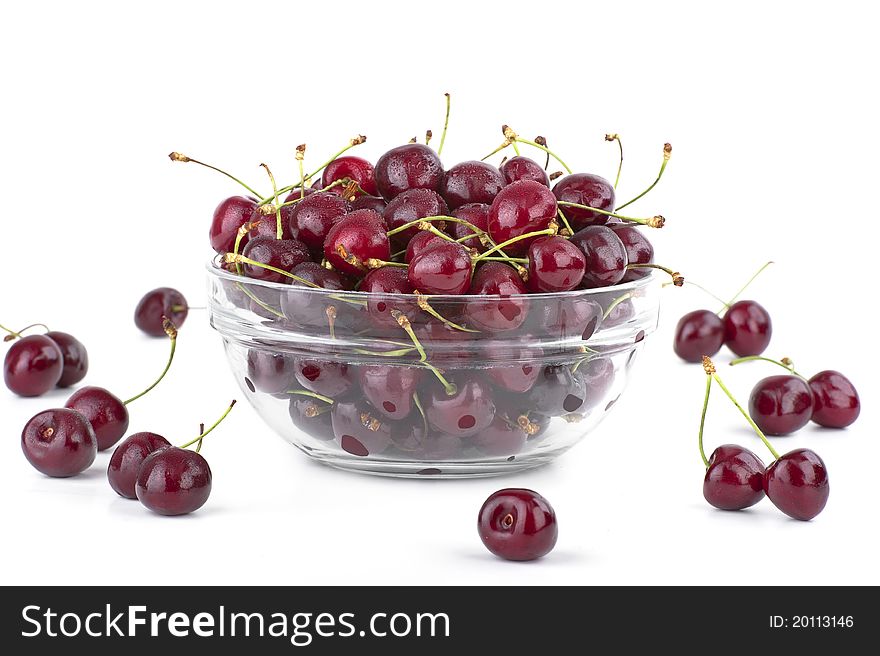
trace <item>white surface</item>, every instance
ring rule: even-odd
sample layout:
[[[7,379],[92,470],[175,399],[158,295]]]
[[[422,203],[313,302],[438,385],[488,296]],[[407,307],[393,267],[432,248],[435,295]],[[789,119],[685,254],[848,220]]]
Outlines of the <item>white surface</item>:
[[[204,446],[216,479],[209,503],[193,516],[166,520],[116,496],[105,482],[106,452],[86,474],[71,480],[47,480],[26,464],[18,440],[24,421],[44,407],[63,405],[65,392],[25,401],[0,389],[0,495],[3,511],[0,578],[4,583],[220,584],[447,583],[879,583],[876,523],[878,441],[875,380],[876,280],[878,107],[873,81],[878,43],[860,3],[837,2],[832,10],[807,3],[739,3],[733,11],[701,3],[617,3],[602,11],[584,4],[484,3],[337,3],[307,8],[300,3],[58,3],[10,5],[0,28],[4,253],[0,321],[18,326],[38,320],[81,337],[91,351],[89,382],[126,394],[139,390],[163,365],[167,344],[140,336],[130,317],[142,292],[170,284],[203,305],[208,222],[216,202],[240,189],[209,170],[169,162],[165,154],[175,149],[230,169],[267,190],[259,162],[270,163],[279,179],[294,178],[293,146],[308,143],[307,163],[316,164],[356,133],[370,136],[358,153],[372,158],[430,127],[440,137],[443,91],[453,92],[453,113],[444,161],[478,158],[498,145],[502,121],[528,136],[543,134],[575,168],[614,176],[617,145],[603,143],[604,132],[621,132],[626,154],[620,196],[629,198],[654,177],[666,139],[675,146],[667,177],[633,212],[666,215],[667,228],[653,235],[659,259],[726,297],[768,258],[777,262],[747,293],[771,310],[776,327],[768,356],[790,355],[804,372],[836,367],[850,376],[863,396],[863,417],[845,433],[810,429],[776,442],[780,450],[809,445],[829,466],[832,493],[826,511],[810,524],[788,520],[767,501],[742,514],[714,511],[703,500],[696,436],[704,379],[700,369],[679,364],[670,350],[671,330],[681,313],[714,303],[696,289],[668,290],[660,331],[650,339],[630,388],[602,427],[552,467],[504,479],[457,482],[396,481],[342,473],[314,464],[267,430],[244,402]],[[132,430],[152,430],[180,443],[238,394],[216,335],[206,326],[204,313],[193,312],[181,335],[178,360],[165,384],[132,408]],[[554,504],[561,523],[557,549],[541,563],[522,566],[496,560],[482,547],[475,529],[476,513],[487,494],[505,485],[535,487]],[[722,395],[714,394],[706,443],[741,442],[767,455]],[[759,364],[721,372],[743,401],[755,380],[776,370]]]

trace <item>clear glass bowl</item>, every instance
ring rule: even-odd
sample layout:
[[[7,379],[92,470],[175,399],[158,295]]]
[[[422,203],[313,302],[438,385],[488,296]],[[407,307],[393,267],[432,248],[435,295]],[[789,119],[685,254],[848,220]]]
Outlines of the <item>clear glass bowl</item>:
[[[347,470],[390,476],[452,478],[500,475],[545,464],[573,446],[597,426],[622,394],[638,351],[658,323],[660,282],[654,274],[610,288],[524,296],[416,296],[339,292],[255,280],[224,271],[216,261],[209,264],[209,315],[212,326],[221,334],[235,379],[256,411],[279,435],[318,461]],[[436,314],[474,332],[461,331],[436,318]],[[419,348],[400,323],[409,324]]]

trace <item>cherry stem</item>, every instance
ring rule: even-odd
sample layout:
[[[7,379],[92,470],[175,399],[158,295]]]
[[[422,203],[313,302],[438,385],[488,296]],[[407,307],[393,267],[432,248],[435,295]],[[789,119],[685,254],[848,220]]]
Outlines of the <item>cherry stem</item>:
[[[15,332],[8,329],[0,325],[0,329],[2,329],[9,333],[9,334],[5,336],[3,341],[12,341],[15,339],[22,337],[23,333],[32,328],[37,327],[42,327],[47,333],[51,331],[46,324],[40,323],[35,323],[24,327]]]
[[[702,409],[698,439],[698,444],[701,457],[705,467],[709,468],[709,461],[705,453],[703,442],[704,427],[708,406],[711,388],[711,386],[713,379],[712,375],[706,375],[706,387],[704,401]]]
[[[304,157],[306,146],[305,144],[299,144],[295,150],[295,157],[298,163],[298,166],[300,178],[300,199],[302,200],[305,196],[305,191]]]
[[[157,386],[163,379],[169,370],[173,361],[176,349],[176,345],[178,333],[177,329],[172,322],[163,316],[163,328],[170,340],[170,353],[165,368],[157,379],[150,386],[140,393],[122,403],[126,406],[144,396]]]
[[[332,188],[344,185],[349,178],[344,178],[334,181],[319,191],[324,192]],[[303,195],[284,202],[279,205],[280,209],[297,204],[303,200],[306,196]],[[283,193],[284,190],[279,190],[279,193]]]
[[[482,261],[497,261],[511,263],[523,264],[527,265],[529,262],[529,258],[505,257],[488,257],[482,258]]]
[[[185,162],[192,162],[220,173],[228,177],[236,182],[246,189],[260,200],[265,202],[264,197],[248,185],[242,181],[223,170],[211,165],[189,157],[177,152],[173,152],[169,154],[169,158],[173,161]]]
[[[753,275],[731,299],[726,305],[730,307],[737,299],[751,284],[767,267],[774,263],[773,261],[768,261]]]
[[[618,143],[620,155],[619,158],[619,164],[616,177],[614,184],[614,190],[618,186],[621,174],[623,161],[624,157],[623,150],[622,141],[619,134],[616,133],[612,134],[605,134],[605,141],[615,141]]]
[[[557,201],[557,204],[567,207],[573,207],[594,212],[621,220],[654,228],[662,228],[665,224],[665,219],[662,215],[657,215],[647,218],[639,218],[620,215],[615,212],[608,211],[581,204],[565,201]]]
[[[792,360],[786,357],[782,358],[781,360],[777,360],[763,356],[757,355],[753,356],[748,356],[737,358],[729,362],[730,367],[746,362],[757,361],[765,361],[776,365],[785,369],[790,373],[806,381],[806,377],[797,372],[794,368]]]
[[[567,219],[567,218],[559,207],[557,207],[557,214],[564,228],[563,232],[567,231],[568,237],[574,234],[573,230]]]
[[[444,147],[449,121],[451,106],[451,97],[449,93],[445,93],[445,101],[446,105],[445,118],[439,146],[437,152],[438,156],[441,155]]]
[[[435,309],[430,306],[427,296],[415,290],[414,293],[416,297],[418,307],[430,315],[439,320],[446,325],[456,330],[472,333],[479,333],[480,331],[467,328],[462,326],[447,319],[438,313]]]
[[[663,150],[663,158],[660,170],[654,182],[646,189],[635,197],[614,209],[617,211],[620,210],[640,199],[652,190],[660,180],[671,157],[672,148],[670,143],[665,143]]]
[[[0,329],[1,329],[8,333],[8,337],[10,337],[13,339],[21,337],[20,333],[7,328],[1,324],[0,325]]]
[[[385,267],[408,268],[409,265],[405,263],[391,261],[387,261],[375,258],[369,258],[363,262],[368,269],[375,269]]]
[[[403,330],[408,334],[420,356],[420,362],[434,374],[445,389],[446,396],[451,396],[457,393],[457,387],[453,384],[447,381],[439,370],[427,361],[427,356],[420,342],[414,332],[408,319],[403,313],[398,310],[394,310],[390,313]]]
[[[419,397],[417,392],[414,392],[412,397],[414,405],[416,406],[422,418],[423,422],[423,427],[427,435],[428,427],[426,415]]]
[[[636,297],[636,292],[630,291],[613,300],[606,309],[602,316],[603,320],[607,319],[610,315],[613,310],[621,303],[628,299]]]
[[[237,402],[236,400],[232,400],[229,406],[217,421],[209,428],[197,437],[194,439],[180,446],[179,448],[184,449],[202,440],[216,428],[228,415]]]
[[[337,316],[337,311],[335,306],[329,305],[325,310],[325,314],[327,318],[330,337],[332,340],[336,340],[335,329],[335,323]]]
[[[335,401],[333,399],[328,397],[311,391],[303,390],[288,390],[287,394],[297,395],[310,397],[327,403],[332,405]]]
[[[690,280],[687,280],[685,284],[691,286],[695,287],[699,289],[723,305],[722,313],[725,309],[729,309],[729,305],[722,299],[718,296],[714,294],[706,288],[701,285]],[[664,287],[674,283],[664,283]]]
[[[413,346],[389,351],[374,351],[362,349],[354,349],[355,352],[360,354],[373,356],[386,357],[399,357],[407,355],[416,350]]]
[[[537,143],[541,145],[546,147],[548,145],[547,141],[545,137],[539,135],[533,140]],[[544,170],[547,171],[549,167],[550,157],[549,153],[546,154]]]
[[[430,223],[425,221],[425,224],[417,226],[419,230],[426,231],[431,233],[440,238],[451,242],[458,243],[458,241],[454,239],[450,236],[440,230]],[[477,237],[478,239],[478,235],[474,234],[475,235],[469,235],[468,238]]]
[[[199,453],[203,443],[203,439],[204,438],[200,437],[198,442],[196,445],[195,453]],[[205,425],[204,423],[200,423],[199,432],[200,436],[201,435],[205,432]]]
[[[548,148],[534,141],[522,138],[523,137],[516,136],[513,143],[514,150],[519,154],[515,144],[517,142],[527,144],[537,148],[548,154],[555,159],[565,169],[567,173],[572,174],[572,170],[570,168],[561,158]]]
[[[544,230],[530,232],[514,237],[494,246],[483,253],[474,258],[474,262],[478,262],[486,258],[494,252],[499,251],[510,245],[526,239],[536,237],[548,235],[549,236],[558,234],[558,227],[552,220],[550,227]]]
[[[276,221],[276,239],[279,240],[283,238],[283,228],[282,223],[281,210],[278,204],[278,191],[276,182],[274,176],[266,163],[261,163],[260,166],[264,168],[266,171],[271,183],[273,191],[273,196],[272,198],[275,209]]]
[[[714,379],[731,401],[744,417],[777,461],[781,457],[774,448],[760,429],[731,393],[717,374],[715,367],[710,358],[703,355],[703,367],[705,372]]]
[[[265,310],[278,317],[284,319],[285,315],[278,310],[270,306],[260,299],[244,286],[240,283],[236,283],[239,289],[255,303]]]
[[[485,160],[502,151],[511,145],[509,141],[505,141],[498,147],[487,155],[482,157],[480,161],[485,161]]]
[[[682,287],[685,281],[683,276],[678,272],[661,265],[650,263],[641,264],[633,263],[626,266],[626,270],[643,269],[645,268],[661,270],[671,276],[673,285],[677,287]]]

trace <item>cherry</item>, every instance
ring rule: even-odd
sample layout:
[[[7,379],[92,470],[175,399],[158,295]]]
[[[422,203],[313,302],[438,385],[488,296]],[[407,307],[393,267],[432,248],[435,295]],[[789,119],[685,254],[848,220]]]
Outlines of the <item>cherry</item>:
[[[764,477],[765,467],[762,461],[751,451],[738,445],[726,444],[715,449],[711,455],[704,479],[703,488],[704,497],[712,506],[724,510],[740,510],[753,506],[764,498]]]
[[[545,335],[550,339],[566,340],[576,336],[587,341],[595,332],[600,324],[604,324],[602,307],[596,302],[582,297],[561,298],[533,304],[528,323],[535,333]]]
[[[478,520],[478,529],[480,537],[487,549],[498,557],[514,561],[525,561],[537,559],[549,553],[555,545],[558,537],[558,528],[554,510],[547,500],[539,494],[531,490],[519,488],[506,488],[498,491],[489,496],[480,509]]]
[[[27,422],[22,433],[21,442],[23,452],[28,461],[40,472],[50,477],[68,477],[80,473],[89,467],[96,457],[97,449],[95,433],[87,420],[77,412],[66,409],[53,409],[38,413]]]
[[[337,402],[332,405],[331,416],[333,432],[342,449],[352,455],[360,457],[379,454],[386,450],[391,444],[391,429],[388,423],[376,418],[367,406],[352,402]]]
[[[765,493],[778,509],[795,519],[807,521],[818,515],[825,507],[829,494],[829,485],[826,465],[814,451],[807,449],[796,449],[781,456],[767,468],[763,483]]]
[[[344,217],[333,226],[328,233],[324,245],[324,256],[341,273],[362,276],[366,260],[373,259],[385,261],[390,260],[390,243],[385,231],[385,224],[381,216],[370,210],[357,210]]]
[[[125,403],[116,396],[104,388],[92,386],[85,386],[73,393],[66,403],[65,407],[76,411],[86,418],[93,428],[97,441],[98,450],[102,451],[114,446],[125,434],[129,425],[129,415]]]
[[[164,319],[167,318],[179,328],[187,318],[188,312],[188,303],[184,296],[175,289],[167,287],[160,287],[145,294],[138,303],[134,315],[134,320],[136,327],[149,336],[158,337],[165,337],[166,333],[163,327]]]
[[[242,255],[249,259],[290,273],[295,266],[311,260],[308,248],[301,241],[294,239],[278,239],[267,237],[260,237],[249,240],[243,251]],[[276,271],[252,264],[246,263],[241,266],[245,275],[250,278],[267,282],[287,284],[291,282],[291,278]]]
[[[62,375],[56,386],[63,388],[71,386],[79,382],[86,376],[88,369],[88,355],[85,346],[78,340],[70,334],[58,331],[51,331],[46,333],[46,337],[48,337],[58,345],[62,353],[63,359]]]
[[[526,234],[547,229],[557,216],[556,198],[548,188],[533,180],[520,180],[504,187],[497,195],[491,204],[487,222],[489,234],[497,244],[521,237]],[[519,240],[508,245],[503,249],[508,253],[517,255],[525,252],[534,237]]]
[[[334,224],[351,211],[351,207],[347,201],[340,196],[327,192],[313,194],[292,206],[288,223],[290,235],[305,244],[312,253],[318,254],[322,252],[326,236]]]
[[[471,275],[472,267],[471,258],[466,248],[460,244],[448,242],[420,253],[411,260],[407,273],[410,283],[423,294],[438,294],[457,295],[465,293],[471,285]]]
[[[595,288],[616,285],[622,281],[627,271],[626,267],[628,263],[626,247],[616,233],[608,227],[599,225],[590,225],[577,232],[571,238],[570,242],[583,252],[586,260],[586,266],[582,284],[586,288]]]
[[[583,382],[585,391],[584,402],[579,411],[583,413],[597,406],[605,399],[615,380],[615,371],[613,362],[609,358],[599,357],[593,357],[578,366],[576,374]]]
[[[452,209],[471,203],[481,203],[490,204],[498,193],[506,183],[501,173],[496,167],[480,161],[464,161],[453,166],[446,172],[440,187],[440,192]]]
[[[576,173],[561,178],[553,188],[553,193],[559,201],[575,203],[610,212],[614,211],[615,199],[615,191],[613,185],[607,180],[597,175],[582,173]],[[592,225],[604,225],[608,220],[609,216],[597,212],[569,206],[564,209],[564,213],[572,226],[575,230]]]
[[[457,208],[452,212],[452,216],[468,222],[484,232],[488,232],[488,217],[490,206],[483,203],[470,203]],[[469,235],[475,235],[461,243],[470,248],[475,249],[477,253],[482,253],[487,249],[469,226],[456,222],[451,222],[448,227],[449,233],[457,240],[462,240]]]
[[[614,231],[624,245],[626,252],[628,264],[645,264],[652,263],[654,258],[654,251],[653,246],[637,225],[624,223],[608,224],[608,227]],[[621,282],[628,282],[645,277],[651,273],[648,269],[629,269],[624,276]]]
[[[541,349],[530,347],[487,346],[487,358],[493,362],[493,366],[485,370],[487,376],[493,384],[505,391],[516,393],[524,393],[530,391],[542,372],[542,367],[534,361],[542,356]]]
[[[257,390],[270,394],[283,393],[292,387],[296,368],[296,364],[293,357],[285,354],[256,349],[249,349],[247,356],[247,364],[248,378]]]
[[[740,357],[760,354],[768,347],[772,333],[772,326],[770,317],[766,309],[755,301],[743,300],[730,305],[723,318],[725,329],[725,343],[730,350]]]
[[[430,433],[422,419],[416,415],[405,421],[395,422],[391,427],[391,435],[394,447],[408,458],[412,460],[423,461],[444,461],[456,457],[462,451],[462,442],[460,438],[449,435]]]
[[[478,268],[471,282],[468,294],[484,296],[485,300],[473,300],[465,305],[466,316],[478,329],[494,332],[512,330],[521,326],[527,317],[529,306],[529,300],[520,296],[526,294],[526,288],[519,274],[506,264],[499,262],[487,262]]]
[[[536,382],[529,394],[529,407],[540,413],[552,416],[557,416],[573,413],[581,409],[586,399],[586,390],[583,378],[564,365],[548,365],[543,368]]]
[[[384,199],[377,196],[360,196],[350,203],[352,210],[367,209],[374,211],[381,215],[384,211],[387,205]]]
[[[700,363],[703,356],[713,356],[718,352],[723,344],[725,334],[723,322],[716,314],[708,310],[695,310],[681,317],[676,327],[673,345],[675,353],[685,361],[693,363]]]
[[[793,433],[807,424],[812,416],[813,397],[809,384],[799,377],[792,375],[778,375],[765,378],[758,382],[752,390],[749,400],[749,415],[764,433],[778,436]]]
[[[440,244],[449,241],[435,233],[427,231],[419,231],[408,241],[404,259],[408,265],[415,256]]]
[[[190,513],[201,507],[208,499],[212,486],[212,472],[205,458],[195,451],[170,446],[152,453],[145,458],[139,471],[136,482],[136,496],[145,507],[161,515],[173,516]]]
[[[257,206],[257,202],[251,198],[247,198],[240,196],[233,196],[222,201],[214,211],[209,233],[210,244],[217,253],[225,253],[233,251],[236,239],[240,228],[248,222]]]
[[[524,448],[528,435],[519,425],[509,423],[502,415],[496,415],[491,424],[473,438],[473,444],[483,455],[494,457],[507,457],[518,453]]]
[[[858,417],[860,413],[860,399],[857,391],[851,382],[841,373],[831,370],[826,370],[818,373],[809,379],[809,386],[812,392],[813,402],[812,421],[822,426],[832,428],[843,428],[852,424]]]
[[[410,222],[427,217],[448,215],[448,208],[446,202],[437,192],[427,189],[413,189],[401,193],[388,203],[383,213],[383,217],[389,229],[392,230]],[[397,242],[404,243],[416,235],[418,230],[414,225],[399,233],[395,238]]]
[[[461,438],[470,437],[479,433],[490,425],[495,415],[496,408],[490,388],[478,379],[472,378],[460,383],[456,392],[449,396],[443,388],[435,386],[425,401],[425,413],[430,424],[439,431]]]
[[[298,428],[315,439],[326,441],[334,439],[329,406],[324,405],[312,398],[297,395],[290,397],[289,408],[289,413],[292,423]]]
[[[366,399],[380,412],[388,418],[394,420],[402,420],[409,416],[412,410],[413,398],[423,374],[424,369],[402,366],[392,366],[384,365],[364,365],[359,368],[358,374],[361,391]]]
[[[341,362],[312,359],[300,359],[295,362],[294,373],[297,382],[305,389],[320,395],[333,399],[343,396],[348,392],[352,385],[352,374],[349,370],[349,365]]]
[[[533,180],[545,186],[549,187],[550,180],[547,173],[543,167],[532,159],[522,156],[516,156],[505,161],[500,167],[500,171],[506,184],[525,179]]]
[[[358,291],[376,294],[387,294],[410,295],[414,291],[405,269],[387,266],[372,270],[363,278]],[[391,314],[395,309],[409,316],[416,314],[417,308],[415,301],[405,295],[398,300],[391,301],[386,298],[367,298],[367,311],[371,319],[381,326],[392,327],[399,333],[399,323]]]
[[[436,152],[427,146],[419,144],[407,144],[392,149],[381,156],[375,165],[375,176],[376,186],[381,196],[388,200],[410,189],[419,188],[437,190],[442,182],[444,173],[442,163]]]
[[[165,438],[157,434],[149,432],[139,432],[131,435],[119,444],[112,455],[108,468],[108,481],[115,492],[124,498],[137,499],[135,487],[138,475],[143,462],[153,452],[172,446]]]
[[[326,310],[329,305],[327,299],[321,294],[308,293],[308,288],[293,279],[292,284],[293,289],[281,295],[281,309],[287,319],[303,326],[328,326],[328,321]],[[291,270],[291,274],[318,287],[334,291],[346,289],[345,283],[336,271],[329,270],[314,262],[305,262],[298,265]]]
[[[586,262],[585,256],[577,246],[561,236],[548,236],[536,240],[531,243],[528,250],[528,276],[527,285],[530,291],[537,293],[542,292],[562,292],[571,290],[580,285],[584,277]]]
[[[64,363],[62,349],[50,337],[43,335],[30,335],[15,342],[7,351],[4,362],[4,378],[6,386],[17,395],[27,397],[38,396],[47,392],[58,384],[63,374]]]
[[[343,156],[335,159],[326,166],[323,172],[321,180],[322,188],[338,180],[343,180],[347,178],[357,183],[364,192],[369,195],[374,195],[378,193],[375,180],[373,164],[362,158],[354,156]]]

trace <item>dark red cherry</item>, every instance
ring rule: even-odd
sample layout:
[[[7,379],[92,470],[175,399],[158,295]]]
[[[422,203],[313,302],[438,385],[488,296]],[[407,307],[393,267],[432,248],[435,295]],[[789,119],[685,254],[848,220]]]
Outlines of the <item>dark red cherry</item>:
[[[309,292],[307,286],[293,280],[291,290],[281,294],[281,309],[286,318],[300,325],[309,326],[328,326],[327,308],[333,300],[327,298],[322,294]],[[334,291],[346,289],[345,282],[337,272],[325,268],[314,262],[305,262],[293,268],[291,273],[301,279],[325,289]]]
[[[493,365],[485,370],[485,374],[493,384],[505,391],[519,394],[527,392],[533,387],[543,369],[539,361],[542,354],[540,349],[534,347],[501,345],[486,347],[487,357]]]
[[[577,232],[569,241],[584,253],[586,263],[583,284],[583,288],[599,288],[618,284],[622,281],[626,273],[626,267],[628,263],[626,247],[616,233],[606,226],[591,225]]]
[[[68,477],[80,473],[89,467],[96,457],[97,445],[94,432],[88,421],[80,413],[66,409],[53,409],[41,412],[30,419],[25,426],[21,438],[22,449],[27,460],[40,472],[50,477]]]
[[[723,318],[725,329],[725,345],[739,357],[759,355],[768,347],[772,333],[772,326],[769,314],[761,305],[754,301],[744,300],[737,302],[730,306]]]
[[[362,457],[379,454],[386,450],[391,444],[391,428],[387,421],[382,421],[371,407],[366,405],[352,402],[337,402],[332,406],[331,415],[332,426],[335,437],[343,450],[352,455]]]
[[[482,203],[472,203],[460,206],[452,212],[452,216],[468,222],[484,232],[488,232],[488,216],[490,205]],[[460,243],[481,253],[487,249],[469,226],[461,223],[449,222],[446,230],[458,241],[470,235],[475,236]]]
[[[531,490],[518,488],[509,488],[496,491],[485,501],[480,510],[478,518],[478,529],[481,540],[488,550],[497,556],[511,561],[527,561],[537,559],[549,553],[555,545],[558,537],[558,528],[554,510],[547,500],[539,494]]]
[[[4,379],[7,387],[17,395],[26,397],[39,396],[54,388],[59,382],[63,373],[63,354],[61,348],[50,338],[44,335],[31,335],[17,340],[10,347],[6,354],[4,364]]]
[[[767,468],[764,478],[764,491],[777,508],[794,519],[807,521],[818,515],[825,507],[829,494],[829,485],[827,469],[822,459],[810,449],[796,449],[782,456]]]
[[[428,231],[418,231],[408,242],[405,254],[405,261],[408,265],[415,256],[449,240]]]
[[[157,434],[149,432],[134,433],[119,444],[112,455],[108,468],[108,480],[111,486],[120,496],[130,499],[137,499],[135,488],[138,475],[144,460],[153,452],[172,446],[165,438]]]
[[[506,184],[500,172],[496,167],[481,161],[465,161],[452,166],[446,173],[440,187],[440,192],[447,202],[450,208],[454,209],[466,204],[475,203],[490,204],[501,189]]]
[[[752,390],[749,400],[749,415],[765,434],[774,435],[785,435],[795,432],[807,424],[812,416],[813,398],[810,386],[802,379],[793,375],[778,375],[765,378],[758,382]]]
[[[308,390],[327,397],[335,399],[344,395],[352,387],[352,373],[348,364],[341,362],[313,359],[301,359],[296,361],[295,368],[295,377],[300,386]]]
[[[296,362],[292,356],[280,353],[262,350],[250,349],[247,355],[247,376],[256,390],[271,394],[282,393],[294,387],[294,377],[296,370]]]
[[[389,230],[397,228],[407,223],[428,217],[448,215],[448,208],[446,202],[437,192],[427,189],[413,189],[401,193],[388,203],[383,213],[383,217]],[[419,231],[414,225],[395,236],[395,242],[403,244],[414,236]]]
[[[463,245],[451,242],[436,246],[415,256],[411,261],[407,271],[409,280],[413,287],[424,294],[441,294],[456,295],[463,294],[470,288],[472,267],[470,254]]]
[[[395,294],[402,295],[399,299],[377,298],[368,298],[366,307],[369,315],[378,325],[400,329],[396,318],[392,314],[396,309],[411,318],[419,311],[414,299],[407,296],[413,293],[413,287],[409,280],[406,269],[388,266],[372,270],[364,277],[358,291],[377,294]]]
[[[50,331],[45,334],[60,347],[63,358],[63,365],[62,374],[56,386],[64,388],[71,386],[79,382],[86,376],[88,369],[88,354],[84,345],[70,334],[58,331]]]
[[[173,516],[190,513],[201,507],[208,499],[212,486],[212,474],[209,466],[204,457],[193,451],[172,446],[153,452],[143,462],[136,481],[136,497],[148,509],[161,515]]]
[[[90,386],[86,386],[73,393],[66,402],[65,407],[77,411],[88,420],[92,427],[97,440],[97,447],[99,451],[106,450],[118,442],[127,432],[129,424],[129,414],[123,401],[104,388]]]
[[[500,262],[487,262],[478,268],[472,279],[468,294],[484,296],[485,300],[475,300],[466,304],[465,311],[466,315],[475,328],[493,332],[512,330],[520,327],[528,316],[529,300],[522,297],[527,291],[520,275],[507,264]]]
[[[424,370],[420,368],[401,366],[383,365],[364,365],[359,368],[358,373],[361,391],[366,399],[383,415],[392,420],[401,420],[409,416],[413,406],[413,397],[422,378]]]
[[[753,506],[764,498],[764,477],[765,467],[762,461],[751,451],[738,445],[726,444],[715,449],[709,459],[709,464],[704,477],[703,490],[704,497],[712,506],[724,510],[740,510]]]
[[[217,207],[214,212],[209,233],[210,244],[216,252],[223,253],[232,252],[239,229],[248,222],[257,206],[257,202],[252,199],[239,196],[233,196],[222,201]]]
[[[565,365],[546,365],[542,370],[529,394],[529,407],[540,413],[552,416],[558,416],[578,412],[586,401],[586,388],[582,378]]]
[[[330,411],[326,404],[318,400],[300,395],[292,395],[289,402],[289,413],[292,423],[306,434],[317,440],[326,441],[334,439]]]
[[[562,292],[572,290],[581,284],[585,274],[586,258],[579,248],[563,237],[559,236],[548,236],[536,240],[531,243],[528,250],[528,274],[527,286],[531,292]]]
[[[483,455],[491,457],[507,457],[519,453],[526,443],[527,435],[525,431],[515,423],[511,423],[500,415],[496,415],[489,426],[473,437],[472,443]]]
[[[491,205],[488,217],[488,232],[497,245],[525,234],[546,229],[557,216],[556,198],[547,187],[533,180],[520,180],[505,187],[498,193]],[[504,249],[508,254],[517,255],[525,253],[530,243],[535,238],[527,238],[508,245]]]
[[[324,256],[339,272],[360,277],[365,272],[364,263],[369,259],[390,260],[391,251],[384,221],[381,216],[370,210],[357,210],[340,219],[328,232],[324,245]]]
[[[312,253],[322,253],[325,239],[330,230],[340,219],[351,211],[351,207],[347,201],[340,196],[327,192],[312,194],[292,207],[288,223],[291,236],[298,239],[308,247]]]
[[[839,372],[832,370],[826,370],[818,373],[809,379],[809,385],[812,392],[813,402],[812,421],[822,426],[832,428],[843,428],[854,423],[860,413],[860,399],[856,389],[849,379]]]
[[[621,240],[626,250],[628,264],[643,264],[652,263],[654,258],[654,251],[653,246],[636,224],[619,223],[621,224],[607,224]],[[650,275],[650,269],[632,269],[627,271],[623,278],[622,282],[629,282]]]
[[[354,156],[343,156],[334,160],[324,168],[321,180],[322,187],[326,187],[333,182],[347,178],[358,183],[361,189],[369,195],[377,195],[377,191],[373,165],[368,161],[362,158]]]
[[[351,202],[351,210],[368,209],[374,211],[381,215],[383,214],[387,204],[383,198],[376,196],[360,196]]]
[[[693,363],[701,362],[703,356],[713,356],[718,352],[723,344],[725,332],[722,320],[714,313],[708,310],[695,310],[681,317],[676,327],[674,338],[673,347],[676,354],[685,361]]]
[[[134,319],[136,327],[149,336],[158,337],[165,337],[166,335],[163,325],[163,317],[168,319],[179,329],[186,319],[188,314],[188,303],[182,293],[175,289],[166,287],[160,287],[149,292],[142,297],[135,310]]]
[[[300,241],[295,239],[281,240],[265,237],[261,237],[249,240],[242,254],[249,259],[268,265],[286,272],[290,272],[299,264],[310,261],[310,254],[308,248]],[[242,264],[243,272],[247,277],[267,282],[289,284],[292,279],[275,271],[250,264]]]
[[[584,403],[578,411],[584,413],[602,403],[611,389],[615,379],[615,371],[613,362],[609,358],[599,357],[593,357],[578,366],[576,374],[584,384]]]
[[[528,324],[531,330],[536,334],[544,335],[547,340],[560,339],[569,339],[577,336],[586,341],[593,335],[600,325],[605,323],[601,306],[597,302],[581,297],[573,298],[560,298],[532,304],[532,310],[529,317]]]
[[[441,432],[461,438],[474,436],[489,426],[495,416],[496,408],[490,387],[476,378],[458,382],[456,394],[448,395],[442,387],[434,386],[430,395],[424,400],[426,416],[431,425]]]
[[[597,175],[582,173],[576,173],[561,178],[553,188],[553,193],[558,200],[583,205],[610,212],[614,211],[615,199],[615,191],[613,185],[607,180]],[[610,219],[607,215],[592,211],[564,205],[561,210],[575,230],[592,225],[604,225]]]
[[[516,156],[505,161],[500,167],[500,171],[506,185],[521,180],[526,179],[535,181],[545,186],[549,187],[550,180],[546,171],[540,164],[529,158],[522,156]]]
[[[442,182],[444,172],[440,158],[433,149],[421,144],[408,144],[391,149],[381,156],[375,165],[375,180],[379,194],[388,201],[406,190],[418,188],[437,190]]]

